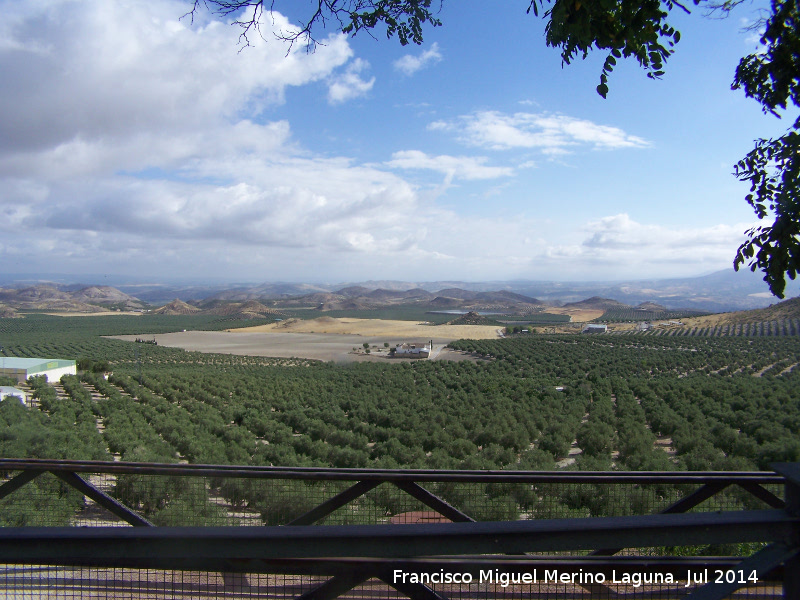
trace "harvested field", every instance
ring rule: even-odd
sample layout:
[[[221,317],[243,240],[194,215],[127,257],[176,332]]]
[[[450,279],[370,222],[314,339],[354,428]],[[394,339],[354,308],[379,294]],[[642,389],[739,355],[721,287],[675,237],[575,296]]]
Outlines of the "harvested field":
[[[65,312],[46,312],[42,313],[50,316],[67,317],[86,317],[109,316],[141,316],[145,314],[140,311],[110,311],[88,312]]]
[[[289,322],[288,326],[280,327],[273,325],[223,331],[192,331],[150,335],[159,345],[201,352],[286,358],[294,357],[337,362],[376,361],[401,361],[414,359],[389,359],[384,343],[392,345],[406,342],[417,343],[434,340],[433,359],[456,360],[475,359],[459,353],[443,351],[443,347],[452,340],[465,338],[482,339],[499,337],[497,327],[475,326],[429,326],[403,321],[388,321],[357,319],[336,319],[324,318],[307,321]],[[368,354],[361,353],[364,343],[379,347]],[[114,336],[129,341],[136,340],[137,335]]]
[[[275,333],[308,333],[343,334],[363,336],[377,336],[395,338],[407,338],[419,341],[431,339],[493,339],[499,337],[498,326],[474,325],[446,325],[432,326],[411,321],[322,317],[310,320],[289,320],[277,323],[233,330],[236,333],[258,332]]]
[[[548,307],[545,313],[554,314],[570,315],[573,322],[587,322],[600,317],[604,314],[605,310],[599,309],[571,308]]]

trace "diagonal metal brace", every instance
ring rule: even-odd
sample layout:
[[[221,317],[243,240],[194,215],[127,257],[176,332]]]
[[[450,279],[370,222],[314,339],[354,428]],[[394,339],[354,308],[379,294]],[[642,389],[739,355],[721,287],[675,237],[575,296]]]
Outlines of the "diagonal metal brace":
[[[414,482],[400,480],[391,482],[396,486],[424,504],[454,522],[475,522],[475,520],[457,509],[445,501]]]
[[[785,508],[785,502],[781,499],[758,483],[750,482],[738,482],[737,485],[744,489],[754,496],[773,508]]]
[[[772,570],[787,560],[798,554],[798,548],[781,542],[777,542],[766,547],[747,558],[737,565],[735,572],[743,571],[745,579],[753,570],[760,577]],[[684,600],[722,600],[748,583],[737,582],[729,583],[725,582],[710,582],[686,596]]]
[[[717,494],[730,485],[730,482],[712,482],[704,485],[689,495],[674,503],[660,512],[662,514],[671,514],[687,512],[707,499]]]
[[[683,513],[688,511],[701,503],[705,500],[715,495],[730,485],[728,482],[715,482],[704,485],[687,496],[677,501],[656,514],[670,514]],[[612,556],[625,548],[606,548],[596,550],[590,553],[591,556]]]
[[[105,508],[128,523],[134,526],[138,526],[153,527],[152,523],[139,515],[123,504],[87,482],[75,473],[71,472],[59,471],[49,471],[54,475],[93,500],[99,505]]]
[[[11,479],[0,486],[0,499],[4,498],[43,473],[43,471],[33,470],[26,470],[21,472]]]
[[[379,480],[368,480],[359,482],[316,507],[287,524],[288,525],[310,525],[327,516],[337,509],[345,505],[373,489],[383,482]]]

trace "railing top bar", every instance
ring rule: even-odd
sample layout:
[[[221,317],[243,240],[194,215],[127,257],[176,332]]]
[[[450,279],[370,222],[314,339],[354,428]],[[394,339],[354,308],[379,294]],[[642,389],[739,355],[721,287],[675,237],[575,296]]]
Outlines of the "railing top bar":
[[[480,481],[548,483],[666,483],[755,482],[763,484],[784,483],[784,477],[773,472],[721,472],[717,471],[697,472],[590,472],[568,471],[473,471],[406,469],[358,469],[224,465],[153,463],[28,459],[7,459],[0,459],[0,471],[34,470],[97,473],[221,477],[246,477],[288,479],[365,481],[370,480],[398,481],[402,480],[421,481]]]
[[[0,562],[50,561],[60,556],[90,556],[96,559],[131,559],[160,557],[166,559],[226,557],[230,559],[249,559],[365,557],[394,557],[462,555],[465,550],[477,554],[541,552],[590,549],[606,543],[611,535],[626,547],[671,546],[681,544],[721,543],[783,540],[798,526],[798,519],[781,510],[766,510],[615,517],[435,524],[227,527],[24,527],[0,528]],[[98,547],[103,547],[102,556],[98,556]]]

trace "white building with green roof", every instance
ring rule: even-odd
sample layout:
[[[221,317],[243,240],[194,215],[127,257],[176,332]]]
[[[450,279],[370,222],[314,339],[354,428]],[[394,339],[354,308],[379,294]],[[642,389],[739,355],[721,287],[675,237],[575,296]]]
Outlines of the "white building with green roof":
[[[32,376],[45,376],[49,382],[56,382],[65,374],[77,375],[76,361],[72,360],[36,358],[0,357],[0,376],[3,376],[15,378],[18,382],[23,382]]]

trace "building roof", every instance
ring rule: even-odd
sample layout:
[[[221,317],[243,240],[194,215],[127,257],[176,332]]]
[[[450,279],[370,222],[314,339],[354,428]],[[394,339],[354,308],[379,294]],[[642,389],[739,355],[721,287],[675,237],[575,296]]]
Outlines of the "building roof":
[[[40,358],[1,357],[0,357],[0,368],[11,369],[22,369],[30,371],[42,371],[50,369],[67,367],[76,365],[76,361],[72,360]]]
[[[18,388],[10,386],[0,386],[0,397],[5,397],[11,395],[24,399],[27,394],[22,390]]]

